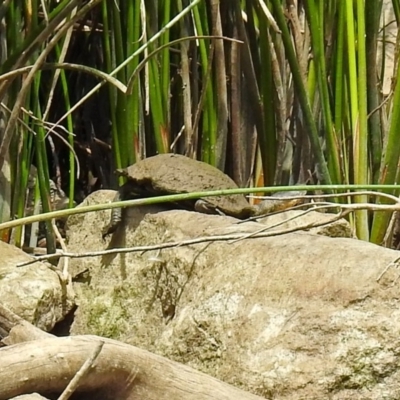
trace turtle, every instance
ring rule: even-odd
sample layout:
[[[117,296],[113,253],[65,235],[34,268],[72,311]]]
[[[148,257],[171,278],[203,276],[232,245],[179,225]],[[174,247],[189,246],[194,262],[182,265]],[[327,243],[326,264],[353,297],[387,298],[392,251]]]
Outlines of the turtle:
[[[124,169],[116,170],[116,175],[126,177],[126,183],[120,187],[113,201],[143,198],[173,194],[178,194],[203,191],[230,189],[237,189],[238,187],[232,179],[220,170],[206,163],[181,155],[169,153],[156,155],[142,160]],[[252,216],[264,214],[270,211],[271,207],[275,209],[277,204],[265,201],[256,206],[251,206],[244,195],[237,194],[222,196],[216,196],[190,200],[186,200],[174,203],[175,207],[187,209],[209,214],[218,214],[231,216],[240,219],[246,219]],[[110,225],[103,232],[103,238],[115,232],[122,219],[122,211],[118,207],[112,210]]]

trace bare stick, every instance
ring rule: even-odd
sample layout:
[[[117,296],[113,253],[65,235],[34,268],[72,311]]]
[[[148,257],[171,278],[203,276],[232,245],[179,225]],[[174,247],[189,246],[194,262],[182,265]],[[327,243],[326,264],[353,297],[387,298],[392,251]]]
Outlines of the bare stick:
[[[100,340],[90,356],[85,362],[68,385],[63,392],[59,397],[58,400],[68,400],[78,387],[80,381],[88,374],[90,369],[99,355],[104,345],[104,341]]]
[[[138,399],[159,400],[263,400],[258,396],[245,392],[189,367],[167,359],[136,347],[112,340],[89,335],[58,338],[51,338],[28,342],[0,349],[0,399],[7,399],[18,395],[35,391],[43,395],[50,393],[60,393],[65,389],[66,381],[73,380],[76,372],[94,353],[93,349],[98,347],[99,342],[104,342],[101,352],[90,372],[77,388],[76,393],[87,393],[87,398],[102,398],[124,400],[134,400]]]

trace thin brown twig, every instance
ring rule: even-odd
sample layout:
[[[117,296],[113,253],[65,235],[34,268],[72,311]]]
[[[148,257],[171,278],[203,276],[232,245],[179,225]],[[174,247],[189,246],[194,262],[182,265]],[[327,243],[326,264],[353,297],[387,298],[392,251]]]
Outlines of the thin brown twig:
[[[266,226],[254,232],[248,234],[238,239],[232,240],[234,241],[229,242],[230,244],[235,243],[242,240],[254,237],[256,235],[266,231],[277,227],[297,218],[299,218],[310,212],[315,211],[318,209],[324,209],[326,206],[321,206],[317,207],[314,207],[304,211],[304,212],[299,215],[286,219],[275,224]],[[343,218],[351,212],[350,210],[341,210],[339,214],[335,214],[331,219],[324,221],[316,225],[310,226],[313,228],[330,224],[338,220]],[[296,227],[300,230],[307,230],[311,228],[307,225],[304,225]]]
[[[147,246],[140,246],[128,248],[119,248],[93,252],[77,253],[60,252],[56,254],[45,255],[36,257],[32,260],[22,263],[16,265],[20,267],[28,265],[41,261],[63,257],[75,258],[96,257],[111,254],[138,252],[145,252],[155,250],[215,241],[224,241],[241,240],[245,238],[256,238],[276,236],[326,225],[339,219],[353,211],[360,210],[383,211],[400,211],[400,204],[398,198],[387,194],[364,191],[365,192],[347,193],[342,195],[357,195],[364,194],[379,195],[395,201],[395,204],[387,205],[366,203],[352,204],[343,204],[324,202],[298,205],[291,209],[310,206],[314,209],[340,209],[339,214],[330,221],[325,221],[321,223],[314,223],[302,226],[299,226],[288,229],[266,233],[264,229],[271,229],[271,227],[265,228],[258,232],[254,232],[247,234],[242,233],[229,235],[220,235],[203,237],[177,242],[172,242]],[[312,198],[316,196],[300,196],[303,198]],[[320,197],[332,197],[332,195],[321,195]],[[257,217],[262,219],[262,216]]]
[[[63,392],[59,397],[58,400],[68,400],[79,386],[79,382],[88,374],[93,365],[95,361],[98,357],[105,343],[104,341],[100,340],[97,345],[93,351],[92,355],[88,358],[67,386]]]
[[[215,235],[180,241],[163,243],[154,245],[138,246],[123,248],[118,248],[106,250],[80,253],[65,252],[61,252],[57,254],[52,254],[36,257],[32,260],[17,264],[18,267],[26,266],[40,261],[44,261],[60,257],[78,258],[95,257],[111,254],[121,254],[139,252],[145,252],[176,247],[193,245],[207,242],[240,240],[249,234],[237,233],[233,234]],[[316,222],[272,232],[251,232],[249,238],[260,238],[278,236],[303,230],[308,230],[316,227],[323,226],[336,221],[351,212],[351,210],[342,211],[331,220],[330,221]]]

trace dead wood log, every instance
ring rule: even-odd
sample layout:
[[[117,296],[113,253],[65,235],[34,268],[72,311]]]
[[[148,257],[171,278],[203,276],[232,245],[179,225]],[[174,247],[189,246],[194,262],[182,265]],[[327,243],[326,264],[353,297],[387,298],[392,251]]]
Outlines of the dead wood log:
[[[140,399],[145,400],[204,400],[258,400],[262,398],[236,388],[191,368],[138,348],[117,341],[96,336],[78,336],[57,338],[35,327],[0,304],[0,333],[3,338],[2,342],[10,346],[0,349],[0,400],[10,399],[12,397],[29,393],[37,392],[50,398],[57,398],[63,391],[85,362],[92,357],[99,343],[103,344],[100,353],[94,361],[89,372],[78,382],[77,393],[79,399],[118,400]]]
[[[260,400],[260,397],[250,394],[190,368],[144,350],[112,340],[90,335],[60,338],[49,338],[18,344],[0,349],[0,400],[5,400],[18,395],[35,392],[50,398],[62,392],[80,368],[91,355],[100,342],[105,342],[102,350],[89,372],[80,382],[76,392],[79,399],[128,400],[140,399],[145,400],[213,400]]]

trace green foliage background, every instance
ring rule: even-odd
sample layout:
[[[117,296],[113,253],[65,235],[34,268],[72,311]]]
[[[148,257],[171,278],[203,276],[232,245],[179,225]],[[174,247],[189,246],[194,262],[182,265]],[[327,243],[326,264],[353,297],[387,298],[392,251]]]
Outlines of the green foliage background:
[[[397,182],[400,150],[399,133],[398,41],[389,34],[397,35],[400,2],[376,0],[303,0],[151,0],[147,1],[89,0],[32,0],[20,1],[4,0],[0,6],[0,113],[0,222],[25,213],[26,193],[31,163],[38,167],[38,195],[42,200],[44,212],[51,209],[49,177],[69,193],[70,200],[80,201],[92,190],[115,186],[112,170],[158,152],[177,152],[206,161],[227,172],[241,186],[293,185],[297,183],[322,183],[388,184]],[[357,211],[354,222],[360,238],[382,244],[391,213],[369,215],[367,211]],[[366,196],[358,196],[356,202],[370,201]]]

